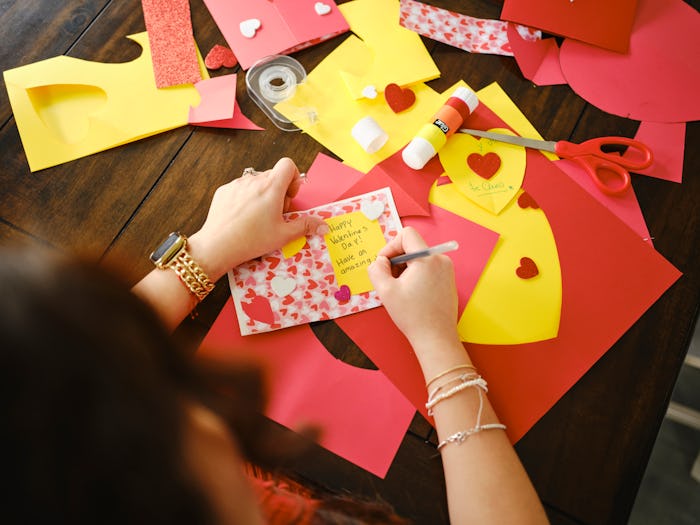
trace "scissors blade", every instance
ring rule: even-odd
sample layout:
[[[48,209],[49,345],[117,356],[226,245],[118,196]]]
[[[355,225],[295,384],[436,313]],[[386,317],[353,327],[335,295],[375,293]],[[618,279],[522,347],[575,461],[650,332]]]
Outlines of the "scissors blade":
[[[462,128],[459,132],[490,139],[497,141],[545,151],[555,152],[556,142],[552,141],[547,141],[525,138],[522,137],[496,133]]]

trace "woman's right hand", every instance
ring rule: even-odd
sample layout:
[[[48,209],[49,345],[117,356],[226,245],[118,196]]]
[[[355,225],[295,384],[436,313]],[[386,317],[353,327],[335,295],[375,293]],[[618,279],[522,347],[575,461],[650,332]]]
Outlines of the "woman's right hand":
[[[406,227],[380,251],[377,258],[368,269],[370,280],[395,324],[406,336],[421,359],[422,350],[449,345],[459,341],[456,328],[457,322],[457,295],[452,260],[447,255],[433,255],[409,261],[405,266],[393,267],[388,258],[428,248],[426,243],[416,230],[410,227]]]

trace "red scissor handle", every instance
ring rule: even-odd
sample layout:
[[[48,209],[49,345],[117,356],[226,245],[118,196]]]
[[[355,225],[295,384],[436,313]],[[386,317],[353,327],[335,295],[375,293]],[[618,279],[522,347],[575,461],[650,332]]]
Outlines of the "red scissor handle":
[[[613,196],[620,195],[627,191],[631,184],[630,176],[628,171],[616,162],[611,162],[605,159],[591,155],[575,156],[572,159],[582,166],[591,178],[594,183],[603,193]]]
[[[623,137],[601,137],[588,140],[579,144],[572,143],[567,141],[560,141],[555,144],[555,153],[563,158],[568,158],[572,159],[577,157],[588,156],[596,157],[618,165],[629,170],[639,170],[649,167],[653,161],[653,155],[651,150],[644,144],[634,139]],[[615,153],[604,152],[602,148],[608,146],[626,146],[630,150],[636,152],[628,157]]]

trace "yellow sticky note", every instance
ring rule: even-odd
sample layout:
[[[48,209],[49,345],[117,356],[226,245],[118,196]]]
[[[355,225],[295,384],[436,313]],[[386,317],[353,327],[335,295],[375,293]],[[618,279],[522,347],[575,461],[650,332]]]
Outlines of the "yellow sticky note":
[[[441,162],[448,176],[460,192],[477,204],[492,213],[497,214],[510,202],[522,186],[526,165],[526,152],[524,147],[484,138],[480,139],[467,134],[455,133],[439,152]],[[488,130],[500,134],[514,135],[510,130],[497,128]]]
[[[353,295],[373,290],[366,268],[374,261],[379,251],[386,243],[380,224],[377,220],[370,220],[363,212],[358,211],[325,219],[331,231],[324,236],[338,286],[347,285]]]
[[[520,344],[550,339],[558,335],[562,295],[561,271],[555,240],[545,214],[541,209],[521,208],[515,198],[496,216],[467,198],[452,183],[432,187],[430,201],[439,206],[500,234],[498,243],[458,322],[458,331],[463,341],[486,344]],[[521,260],[526,257],[536,264],[537,275],[520,277],[518,270],[522,265]]]
[[[5,71],[3,76],[31,171],[35,171],[89,155],[116,146],[187,124],[190,107],[199,104],[200,96],[194,86],[189,84],[162,89],[156,89],[147,32],[128,36],[142,47],[142,53],[137,59],[126,63],[99,63],[61,56]],[[209,77],[200,57],[200,68],[204,79]]]
[[[418,34],[399,25],[400,5],[399,0],[355,0],[338,6],[352,30],[364,43],[364,47],[358,51],[357,60],[341,65],[341,75],[354,100],[363,97],[362,91],[368,86],[374,86],[380,94],[388,84],[393,83],[403,86],[420,82],[425,82],[439,77],[440,73]]]

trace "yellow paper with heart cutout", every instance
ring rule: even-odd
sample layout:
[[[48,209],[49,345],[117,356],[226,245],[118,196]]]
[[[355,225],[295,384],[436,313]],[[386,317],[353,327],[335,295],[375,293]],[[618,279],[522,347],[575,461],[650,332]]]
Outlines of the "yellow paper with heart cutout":
[[[500,142],[485,138],[480,139],[464,133],[455,133],[439,152],[439,158],[448,176],[462,194],[483,208],[495,214],[499,214],[518,192],[522,185],[526,166],[526,152],[524,147]],[[502,134],[515,135],[510,130],[497,128],[488,131]]]
[[[200,96],[194,85],[188,84],[161,89],[156,88],[147,32],[127,37],[140,45],[143,51],[137,59],[124,63],[98,63],[65,56],[60,56],[5,71],[4,78],[15,118],[31,171],[47,168],[187,124],[190,108],[199,104]],[[204,79],[209,77],[200,55],[200,70]]]

